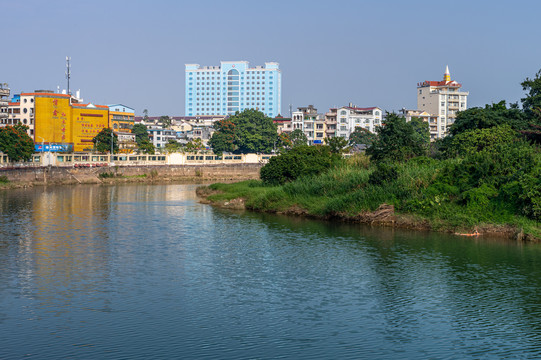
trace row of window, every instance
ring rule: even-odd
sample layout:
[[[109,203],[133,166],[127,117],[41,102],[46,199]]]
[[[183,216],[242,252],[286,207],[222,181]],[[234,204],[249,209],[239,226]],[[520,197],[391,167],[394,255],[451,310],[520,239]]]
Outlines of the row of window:
[[[220,71],[196,71],[195,74],[197,76],[202,75],[206,75],[215,76],[221,73]],[[246,70],[245,72],[248,74],[264,75],[269,71],[262,71]],[[192,76],[193,74],[193,72],[189,72],[189,75]],[[273,71],[277,71],[275,70],[270,70]]]

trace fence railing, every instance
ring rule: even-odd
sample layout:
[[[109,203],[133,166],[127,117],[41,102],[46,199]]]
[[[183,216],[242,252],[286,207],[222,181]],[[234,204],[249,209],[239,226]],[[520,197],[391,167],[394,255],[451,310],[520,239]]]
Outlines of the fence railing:
[[[274,155],[266,154],[217,155],[205,153],[178,153],[155,155],[116,154],[112,155],[85,153],[75,153],[71,154],[61,153],[45,153],[33,154],[30,160],[25,162],[11,162],[6,154],[0,153],[0,169],[5,168],[18,168],[47,166],[68,167],[96,167],[119,166],[162,165],[201,165],[224,164],[265,164]]]

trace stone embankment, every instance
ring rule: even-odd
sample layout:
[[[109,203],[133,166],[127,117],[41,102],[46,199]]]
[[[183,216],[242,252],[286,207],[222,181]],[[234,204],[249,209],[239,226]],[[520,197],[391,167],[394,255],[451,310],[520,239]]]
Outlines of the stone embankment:
[[[183,181],[195,182],[206,181],[238,181],[252,179],[258,179],[261,164],[244,164],[239,164],[178,165],[123,166],[101,167],[25,167],[0,170],[0,176],[9,182],[0,187],[8,188],[41,185],[88,184],[134,182],[160,182]]]

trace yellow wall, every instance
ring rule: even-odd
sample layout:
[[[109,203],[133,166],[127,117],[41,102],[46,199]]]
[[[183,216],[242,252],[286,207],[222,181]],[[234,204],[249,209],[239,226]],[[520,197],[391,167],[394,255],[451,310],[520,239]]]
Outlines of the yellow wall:
[[[84,151],[92,149],[93,147],[92,139],[104,128],[108,128],[108,109],[72,107],[72,121],[73,135],[74,151]]]
[[[35,138],[36,142],[42,142],[60,144],[71,144],[75,152],[89,150],[93,148],[93,144],[91,140],[104,128],[109,127],[109,116],[107,108],[94,108],[71,106],[69,98],[65,97],[54,97],[54,94],[49,96],[35,96]]]
[[[36,142],[61,143],[72,143],[71,139],[72,135],[71,130],[71,108],[69,98],[65,97],[35,97],[35,136]]]

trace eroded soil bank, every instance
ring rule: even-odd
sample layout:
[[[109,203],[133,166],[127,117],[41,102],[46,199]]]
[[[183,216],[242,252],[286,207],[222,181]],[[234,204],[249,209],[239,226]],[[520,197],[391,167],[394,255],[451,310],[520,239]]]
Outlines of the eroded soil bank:
[[[525,234],[523,230],[509,225],[485,224],[480,224],[471,229],[457,231],[457,230],[444,223],[439,223],[435,224],[426,219],[414,215],[397,213],[393,205],[383,204],[374,211],[367,211],[352,215],[340,213],[324,216],[310,213],[297,205],[291,207],[284,211],[269,210],[265,210],[265,212],[295,216],[300,216],[323,220],[331,220],[375,226],[381,226],[423,231],[436,231],[450,233],[457,235],[476,238],[481,236],[503,238],[520,242],[525,242],[540,243],[541,239],[529,234]],[[201,186],[196,191],[202,203],[210,204],[218,207],[237,210],[262,211],[257,209],[252,209],[246,206],[246,199],[242,198],[237,198],[225,201],[211,201],[209,197],[223,192],[210,189],[206,186]]]

